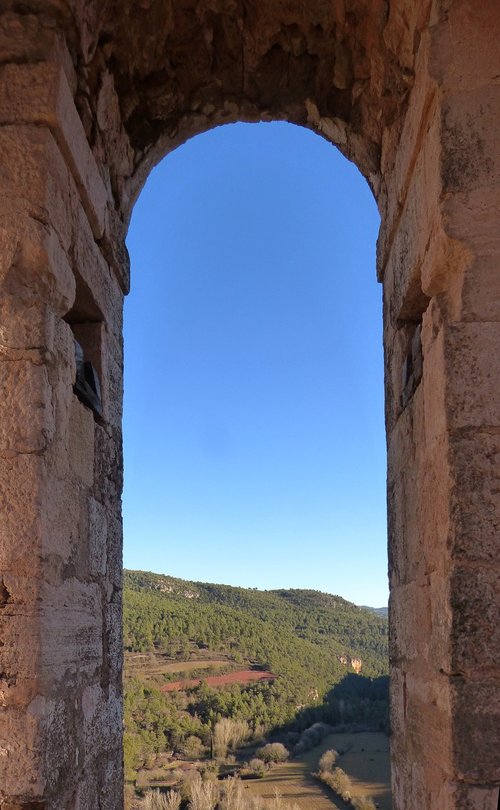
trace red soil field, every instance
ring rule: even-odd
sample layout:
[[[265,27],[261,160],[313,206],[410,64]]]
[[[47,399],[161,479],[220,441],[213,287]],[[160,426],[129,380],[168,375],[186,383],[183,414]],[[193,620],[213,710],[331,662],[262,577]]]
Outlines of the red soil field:
[[[255,670],[243,670],[222,675],[210,676],[203,679],[209,686],[215,686],[233,683],[247,683],[257,681],[273,681],[278,677],[271,672]],[[189,680],[174,681],[166,684],[160,689],[164,692],[169,692],[196,686],[201,683],[201,679],[191,679]]]

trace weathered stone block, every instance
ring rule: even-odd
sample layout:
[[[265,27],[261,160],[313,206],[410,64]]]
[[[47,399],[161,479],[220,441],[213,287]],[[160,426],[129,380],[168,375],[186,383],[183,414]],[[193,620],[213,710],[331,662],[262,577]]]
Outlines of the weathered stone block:
[[[454,797],[457,806],[462,810],[498,810],[499,794],[499,788],[492,786],[480,786],[464,784],[457,784]]]
[[[447,416],[450,429],[455,430],[467,428],[495,427],[500,426],[500,400],[496,393],[497,382],[500,378],[500,353],[498,349],[500,342],[500,323],[464,323],[450,325],[445,332],[446,391]]]
[[[92,675],[102,666],[103,657],[102,638],[102,609],[100,588],[95,584],[81,582],[72,578],[57,585],[43,584],[41,593],[42,599],[41,627],[42,645],[40,667],[48,689],[58,689],[63,681],[80,673]]]
[[[69,461],[72,474],[86,486],[91,487],[94,481],[94,472],[95,426],[93,412],[80,402],[74,394],[70,409],[69,438]]]
[[[90,572],[92,576],[102,576],[106,574],[107,552],[107,513],[103,505],[91,497],[88,501],[89,520],[88,525],[88,533],[90,544]]]
[[[77,81],[71,57],[61,30],[51,24],[50,20],[36,14],[23,12],[17,13],[9,9],[0,14],[0,56],[2,64],[29,62],[35,63],[45,61],[49,58],[59,61],[64,67],[68,80],[75,89]]]
[[[33,691],[36,687],[40,663],[40,642],[37,610],[31,605],[18,605],[4,607],[0,619],[3,645],[0,651],[1,671],[7,682],[7,686],[4,690],[3,701],[4,705],[21,706],[26,705],[26,697],[29,701],[33,696]]]
[[[100,248],[95,241],[92,231],[81,207],[75,213],[75,228],[72,252],[76,270],[81,279],[81,284],[85,297],[90,296],[100,313],[102,318],[106,320],[107,327],[117,338],[121,336],[122,322],[123,294]]]
[[[28,453],[43,451],[53,435],[55,429],[51,390],[46,367],[27,361],[5,361],[0,361],[0,451]]]
[[[392,324],[396,324],[398,320],[417,319],[424,307],[420,278],[421,270],[427,253],[432,247],[432,241],[439,232],[439,225],[441,218],[439,203],[441,188],[439,168],[440,149],[439,142],[439,116],[435,113],[429,123],[422,143],[416,157],[407,189],[403,194],[400,206],[401,211],[391,227],[384,224],[377,248],[378,252],[378,266],[390,295],[389,316]]]
[[[483,565],[464,561],[455,565],[450,586],[450,600],[453,613],[453,620],[451,641],[452,647],[452,670],[467,674],[474,672],[478,673],[485,669],[498,668],[500,675],[500,624],[498,620],[498,606],[500,602],[500,573],[495,563],[488,568]]]
[[[479,4],[471,4],[467,2],[453,3],[447,13],[435,20],[432,26],[432,49],[431,70],[440,85],[455,90],[477,90],[492,82],[492,66],[498,62],[498,43],[500,35],[500,23],[496,0],[484,0]]]
[[[121,800],[120,792],[121,758],[119,754],[121,743],[122,708],[120,695],[112,688],[104,690],[97,684],[91,684],[84,689],[82,696],[82,711],[84,735],[85,773],[94,774],[94,788],[102,807],[116,808],[117,797]],[[84,784],[81,788],[81,804],[76,803],[77,807],[85,807],[83,796],[89,797],[90,786]],[[113,795],[113,803],[109,805],[103,801]],[[106,760],[106,767],[102,766]]]
[[[103,426],[95,424],[95,479],[98,483],[99,489],[99,500],[112,509],[120,503],[123,483],[123,454],[121,432],[107,425]]]
[[[50,131],[48,128],[25,125],[0,127],[0,154],[1,158],[3,195],[1,203],[2,214],[13,218],[27,214],[34,220],[46,226],[51,225],[59,237],[63,249],[67,252],[71,244],[73,224],[72,215],[80,204],[73,181]]]
[[[7,796],[12,803],[10,807],[15,806],[16,797],[27,797],[38,798],[43,794],[44,782],[42,760],[43,755],[40,737],[40,725],[38,719],[28,712],[23,712],[18,709],[5,709],[0,712],[0,754],[2,765],[2,782],[0,786],[0,802]]]
[[[55,233],[51,227],[43,224],[25,213],[20,213],[16,216],[9,214],[0,214],[0,291],[3,297],[15,299],[17,303],[32,307],[47,303],[55,312],[64,315],[73,304],[75,293],[75,281],[66,254],[62,249]]]
[[[121,801],[123,793],[123,765],[121,753],[121,740],[116,750],[116,756],[108,758],[103,777],[103,783],[99,795],[102,810],[115,810],[117,801]]]
[[[439,451],[447,439],[448,428],[446,406],[446,379],[445,342],[442,328],[436,328],[431,305],[430,309],[424,315],[422,325],[422,341],[424,362],[422,384],[423,391],[424,419],[425,453],[430,456]],[[441,470],[444,465],[440,464]]]
[[[73,479],[68,477],[64,479],[53,479],[43,498],[43,534],[41,542],[41,552],[43,556],[43,576],[45,580],[54,584],[58,584],[63,576],[63,572],[70,563],[81,566],[86,573],[85,550],[81,541],[82,533],[87,530],[86,513],[86,505],[81,492]]]
[[[414,810],[417,806],[438,810],[455,810],[449,780],[453,770],[450,740],[449,686],[447,677],[433,676],[428,672],[417,676],[403,667],[399,667],[391,672],[391,718],[392,728],[391,741],[393,801],[403,810]]]
[[[104,336],[103,347],[103,383],[105,387],[105,411],[106,421],[114,428],[120,430],[123,416],[123,375],[122,371],[123,365],[123,347],[121,341],[117,342],[111,334],[106,333]]]
[[[108,581],[116,588],[121,589],[123,577],[122,573],[123,569],[123,536],[122,521],[118,518],[112,518],[108,520],[107,545],[107,559],[106,576]]]
[[[108,194],[91,151],[62,66],[54,63],[42,63],[35,64],[11,64],[4,66],[0,79],[0,124],[35,124],[50,127],[71,171],[96,238],[102,237],[105,224],[105,216]]]
[[[436,86],[428,72],[428,62],[430,43],[430,34],[426,30],[421,37],[415,63],[415,79],[409,95],[408,105],[401,133],[395,133],[392,127],[385,130],[382,143],[381,168],[386,186],[384,201],[383,220],[380,241],[380,256],[386,256],[390,241],[390,234],[394,233],[412,178],[419,152],[433,118],[436,114]]]
[[[17,298],[9,297],[0,298],[0,344],[5,347],[16,349],[38,349],[49,352],[54,348],[55,316],[52,310],[45,304],[33,301],[31,305],[27,306]]]
[[[106,610],[106,629],[105,627],[107,651],[109,666],[109,673],[112,680],[112,684],[115,688],[119,688],[119,680],[113,676],[122,669],[123,663],[123,645],[122,624],[121,591],[113,591],[113,601],[107,605]]]
[[[462,273],[458,273],[449,293],[452,297],[453,309],[452,316],[454,320],[474,321],[500,321],[500,274],[498,270],[498,253],[500,249],[500,230],[497,225],[500,220],[500,201],[497,187],[481,187],[471,191],[457,192],[448,196],[445,202],[444,211],[446,230],[454,240],[469,248],[469,256]]]
[[[485,786],[497,783],[499,778],[498,765],[498,753],[496,742],[500,725],[500,700],[497,675],[485,676],[483,680],[457,678],[453,680],[453,690],[454,758],[458,778],[473,784]]]
[[[450,672],[450,631],[452,619],[445,577],[430,573],[426,582],[406,584],[392,589],[390,608],[391,625],[390,632],[391,660],[406,669],[410,669],[415,674],[419,671],[422,678],[430,676],[436,678],[439,671]]]
[[[455,555],[471,561],[483,561],[495,563],[498,558],[498,527],[500,523],[500,436],[495,432],[475,431],[466,435],[453,436],[451,442],[451,464],[453,472],[454,485],[452,491],[451,517],[453,522],[453,542]]]
[[[429,364],[424,361],[424,381],[417,389],[412,400],[399,417],[391,433],[388,448],[388,482],[387,486],[389,514],[389,561],[391,586],[404,585],[415,582],[421,585],[428,583],[430,575],[445,576],[449,563],[447,540],[449,533],[449,515],[444,505],[448,502],[451,486],[451,481],[447,459],[447,434],[436,436],[433,429],[433,422],[428,420],[426,416],[433,403],[437,413],[442,406],[439,390],[427,385],[425,374]],[[432,432],[428,446],[425,442],[428,426]],[[441,430],[440,419],[435,423],[437,430]],[[402,460],[402,447],[405,453]],[[430,402],[425,400],[429,394]]]
[[[2,572],[15,571],[19,574],[27,574],[34,576],[38,567],[41,542],[41,533],[42,497],[45,472],[43,458],[33,454],[14,455],[2,458],[0,453],[0,513],[2,517],[0,521],[0,568]]]
[[[443,157],[441,171],[444,191],[448,193],[487,187],[498,187],[500,180],[500,144],[497,134],[498,112],[500,108],[500,85],[489,83],[483,87],[447,95],[444,100],[442,129],[443,147]]]
[[[59,689],[58,694],[50,699],[41,695],[37,701],[36,711],[40,714],[41,730],[41,735],[43,742],[43,755],[44,773],[46,778],[44,796],[55,796],[54,803],[56,810],[63,810],[66,801],[65,792],[73,793],[76,779],[78,756],[78,733],[75,733],[74,721],[75,707],[75,695],[73,685],[69,679],[64,685],[67,690]]]

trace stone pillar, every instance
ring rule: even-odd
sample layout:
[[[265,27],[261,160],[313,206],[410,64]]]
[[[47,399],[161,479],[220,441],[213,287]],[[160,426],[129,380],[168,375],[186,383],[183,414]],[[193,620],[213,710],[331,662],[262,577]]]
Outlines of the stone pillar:
[[[452,558],[449,587],[451,612],[450,671],[453,740],[453,784],[456,807],[474,810],[498,810],[500,775],[500,569],[499,565],[500,481],[500,130],[500,15],[497,2],[486,0],[479,9],[464,1],[451,7],[445,24],[435,26],[431,67],[442,88],[441,120],[443,153],[441,171],[443,187],[442,210],[446,231],[452,241],[461,243],[464,260],[453,264],[446,287],[447,327],[444,333],[443,352],[447,368],[446,397],[451,481],[449,546]]]
[[[110,251],[111,194],[94,158],[74,102],[76,82],[68,52],[53,27],[33,17],[7,13],[0,17],[0,312],[0,805],[4,810],[117,809],[122,804],[121,709],[121,540],[120,503],[122,480],[121,438],[122,358],[121,319],[124,278]],[[75,395],[75,336],[96,369],[102,388],[102,415],[97,415]]]
[[[384,222],[379,244],[379,270],[384,281],[388,474],[393,784],[395,810],[497,810],[500,770],[498,739],[500,716],[498,523],[500,515],[500,408],[497,390],[500,378],[500,225],[500,143],[498,137],[500,98],[498,45],[500,17],[496,3],[471,4],[464,0],[439,13],[421,38],[408,112],[396,143],[387,133],[382,168],[387,184],[383,204]]]

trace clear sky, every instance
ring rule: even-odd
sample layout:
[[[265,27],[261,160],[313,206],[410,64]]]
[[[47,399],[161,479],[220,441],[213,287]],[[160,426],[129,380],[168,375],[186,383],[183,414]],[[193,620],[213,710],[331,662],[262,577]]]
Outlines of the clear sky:
[[[313,588],[338,594],[359,604],[384,605],[387,600],[386,531],[381,292],[375,276],[375,245],[379,222],[377,210],[367,183],[333,146],[307,130],[283,123],[225,126],[196,137],[166,157],[152,173],[136,205],[128,238],[132,264],[132,291],[125,305],[125,485],[124,498],[125,566],[192,579],[262,588],[291,587]]]

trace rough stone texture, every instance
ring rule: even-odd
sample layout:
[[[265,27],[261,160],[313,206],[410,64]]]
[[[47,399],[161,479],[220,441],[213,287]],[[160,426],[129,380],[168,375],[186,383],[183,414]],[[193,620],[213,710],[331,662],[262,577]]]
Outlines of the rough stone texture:
[[[115,810],[122,806],[121,725],[121,495],[122,301],[129,284],[129,264],[124,240],[132,206],[152,166],[185,139],[223,122],[282,119],[307,126],[336,145],[363,171],[377,198],[382,218],[378,247],[378,277],[383,282],[388,481],[394,810],[497,810],[500,779],[500,675],[498,529],[500,514],[499,322],[500,318],[500,144],[498,134],[500,103],[500,11],[497,0],[253,0],[25,0],[0,3],[0,779],[1,810]],[[104,414],[98,419],[73,394],[75,336],[100,375]]]

